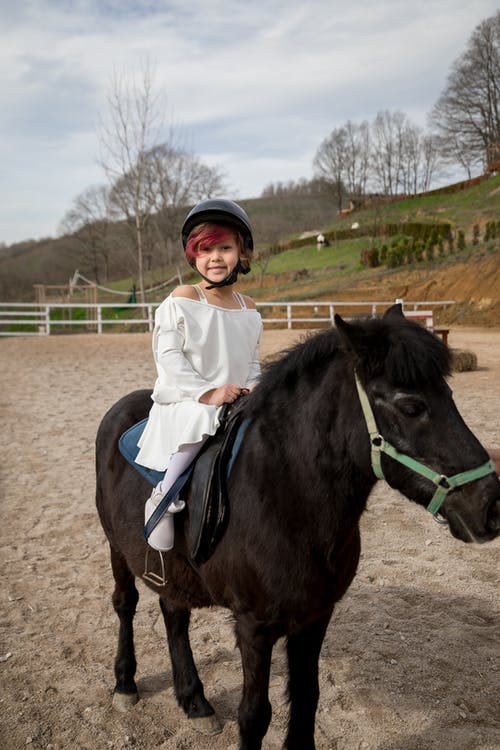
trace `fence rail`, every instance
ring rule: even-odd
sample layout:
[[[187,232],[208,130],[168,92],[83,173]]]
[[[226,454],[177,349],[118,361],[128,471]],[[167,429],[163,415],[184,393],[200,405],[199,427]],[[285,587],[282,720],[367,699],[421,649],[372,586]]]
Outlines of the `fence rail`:
[[[145,330],[152,331],[154,324],[154,311],[159,303],[125,303],[118,305],[111,303],[49,303],[45,304],[29,303],[0,303],[0,336],[12,336],[49,335],[57,331],[84,327],[87,331],[99,334],[112,331],[119,326],[128,330],[130,326],[140,326]],[[395,301],[321,301],[290,302],[276,301],[257,302],[257,307],[262,315],[264,325],[292,329],[294,325],[302,327],[306,324],[311,328],[334,325],[334,316],[337,311],[349,318],[362,314],[375,316],[391,305]],[[428,308],[445,307],[456,303],[452,300],[436,301],[413,301],[395,300],[404,304],[405,311],[417,311],[423,307]]]

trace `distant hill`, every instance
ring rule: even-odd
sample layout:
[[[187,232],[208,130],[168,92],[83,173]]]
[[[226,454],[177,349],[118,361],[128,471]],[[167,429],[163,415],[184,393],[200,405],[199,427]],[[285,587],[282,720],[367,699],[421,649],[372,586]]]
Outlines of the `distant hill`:
[[[480,318],[484,324],[500,324],[500,236],[485,242],[483,233],[487,223],[500,219],[500,176],[496,175],[470,187],[465,184],[436,191],[428,195],[396,200],[372,199],[371,204],[343,216],[338,215],[329,195],[280,195],[240,201],[251,217],[257,244],[257,254],[279,244],[291,248],[265,260],[256,259],[251,274],[243,279],[244,288],[261,300],[375,298],[420,295],[418,299],[458,299],[463,303],[460,315],[464,323]],[[74,236],[33,242],[20,243],[0,251],[0,301],[34,300],[33,283],[66,284],[77,268],[88,278],[94,278],[78,242]],[[454,233],[463,232],[466,242],[465,248],[439,259],[402,268],[365,268],[360,264],[361,253],[373,244],[383,228],[392,227],[392,231],[410,224],[439,224],[448,223]],[[106,285],[129,290],[134,282],[130,255],[118,245]],[[150,286],[175,274],[175,267],[153,267],[147,277]],[[333,238],[330,247],[317,251],[314,236],[320,231]],[[180,268],[189,271],[183,264],[182,253],[179,247]],[[474,233],[480,237],[479,245],[472,245]],[[452,278],[468,284],[451,285]],[[308,232],[311,239],[298,239]],[[340,239],[349,234],[350,240]]]
[[[66,284],[77,268],[87,278],[94,280],[92,265],[78,240],[72,236],[22,242],[0,249],[0,301],[22,301],[33,300],[33,284]],[[314,195],[285,195],[238,201],[250,214],[257,242],[261,245],[272,243],[306,229],[319,231],[321,227],[334,221],[336,211],[332,200],[327,194]],[[108,277],[101,277],[101,283],[129,277],[135,268],[133,254],[124,245],[123,240],[117,231]],[[171,269],[152,264],[153,279],[158,273],[169,276]],[[179,264],[183,264],[182,248],[179,239]]]

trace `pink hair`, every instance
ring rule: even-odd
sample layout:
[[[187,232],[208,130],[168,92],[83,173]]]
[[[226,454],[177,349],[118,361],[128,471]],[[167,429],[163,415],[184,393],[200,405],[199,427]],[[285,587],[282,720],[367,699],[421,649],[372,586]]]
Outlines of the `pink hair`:
[[[194,264],[199,251],[206,248],[222,242],[228,238],[237,238],[241,253],[243,246],[242,238],[237,230],[222,225],[209,223],[202,223],[194,228],[191,232],[188,238],[185,251],[187,259],[190,264]]]

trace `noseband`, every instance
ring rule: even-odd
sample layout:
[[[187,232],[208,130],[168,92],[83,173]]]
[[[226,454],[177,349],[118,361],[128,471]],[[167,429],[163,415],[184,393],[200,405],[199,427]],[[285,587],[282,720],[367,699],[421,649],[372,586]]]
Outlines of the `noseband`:
[[[427,478],[436,485],[436,489],[427,509],[438,521],[437,515],[442,504],[451,490],[495,472],[494,463],[490,460],[478,467],[454,475],[450,477],[438,473],[416,460],[404,454],[400,453],[380,435],[368,397],[356,374],[355,381],[361,405],[369,434],[371,446],[371,463],[375,476],[379,479],[385,479],[381,464],[381,454],[384,453],[413,471]]]

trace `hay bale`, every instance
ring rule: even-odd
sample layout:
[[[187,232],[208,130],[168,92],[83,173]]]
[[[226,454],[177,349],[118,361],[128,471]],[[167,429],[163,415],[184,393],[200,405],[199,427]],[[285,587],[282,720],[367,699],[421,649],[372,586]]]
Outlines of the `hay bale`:
[[[451,349],[451,358],[452,370],[458,372],[473,371],[477,369],[477,357],[475,353],[465,350]]]

